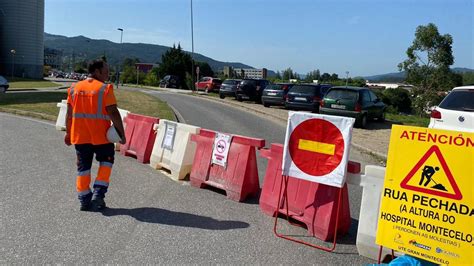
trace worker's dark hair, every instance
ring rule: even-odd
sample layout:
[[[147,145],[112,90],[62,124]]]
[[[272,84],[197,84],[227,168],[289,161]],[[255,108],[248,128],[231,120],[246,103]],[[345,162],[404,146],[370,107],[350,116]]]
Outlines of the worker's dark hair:
[[[98,59],[91,61],[88,65],[88,71],[91,75],[92,74],[96,71],[94,70],[99,70],[103,68],[105,66],[106,62],[102,59]]]

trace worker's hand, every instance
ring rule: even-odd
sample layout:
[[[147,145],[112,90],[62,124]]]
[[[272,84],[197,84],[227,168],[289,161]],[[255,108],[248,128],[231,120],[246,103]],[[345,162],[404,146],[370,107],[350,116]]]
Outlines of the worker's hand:
[[[66,134],[64,139],[64,143],[68,146],[72,145],[71,144],[71,139],[69,134]]]
[[[119,142],[119,143],[123,145],[126,144],[126,138],[124,135]]]

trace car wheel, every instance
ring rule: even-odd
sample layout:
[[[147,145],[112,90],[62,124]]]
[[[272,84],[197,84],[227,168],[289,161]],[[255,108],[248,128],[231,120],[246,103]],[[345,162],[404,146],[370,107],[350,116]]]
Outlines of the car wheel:
[[[357,123],[360,128],[366,128],[367,124],[367,115],[363,115],[358,121]]]
[[[264,107],[270,107],[270,104],[265,102],[262,102]]]
[[[226,97],[222,94],[219,94],[219,96],[222,100],[223,99]]]
[[[236,96],[236,100],[240,102],[244,101],[243,100],[240,96]]]
[[[6,89],[7,91],[6,87],[2,86],[0,88],[0,93],[6,93]]]
[[[385,114],[384,110],[378,119],[377,118],[378,122],[384,122],[385,120]]]

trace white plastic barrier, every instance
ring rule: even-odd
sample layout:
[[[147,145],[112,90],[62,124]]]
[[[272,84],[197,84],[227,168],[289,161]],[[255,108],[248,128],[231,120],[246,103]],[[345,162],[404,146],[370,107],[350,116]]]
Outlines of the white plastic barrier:
[[[378,259],[380,246],[375,243],[376,234],[377,230],[378,216],[380,208],[381,198],[386,168],[384,167],[372,165],[367,165],[365,168],[365,174],[359,175],[349,174],[347,180],[348,184],[358,185],[363,187],[362,197],[359,218],[356,245],[359,255],[376,260]],[[391,254],[391,249],[383,248],[382,255],[382,259],[386,256]]]
[[[199,134],[201,128],[193,126],[161,119],[159,124],[153,128],[158,131],[151,156],[150,161],[150,166],[155,169],[159,169],[164,168],[170,171],[172,179],[177,180],[183,180],[191,171],[192,166],[196,150],[196,143],[191,141],[191,134]]]
[[[124,130],[126,127],[125,118],[130,112],[130,111],[118,108],[119,113],[120,113],[123,124]],[[115,143],[115,150],[118,151],[120,150],[120,145],[119,143]]]
[[[59,103],[57,103],[57,107],[59,107],[60,108],[56,123],[56,130],[65,131],[66,129],[66,123],[67,105],[67,100],[63,100]]]

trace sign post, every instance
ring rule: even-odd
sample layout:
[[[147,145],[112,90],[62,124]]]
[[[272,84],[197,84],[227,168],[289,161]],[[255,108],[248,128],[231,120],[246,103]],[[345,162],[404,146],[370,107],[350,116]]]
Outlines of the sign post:
[[[335,249],[337,236],[340,207],[342,200],[342,189],[345,183],[352,129],[355,121],[353,118],[331,116],[298,112],[289,112],[288,122],[283,155],[282,170],[282,178],[280,187],[279,198],[277,202],[281,202],[282,195],[287,195],[288,183],[288,177],[306,180],[339,188],[335,230],[332,248],[315,245],[277,233],[277,225],[278,215],[275,215],[274,232],[278,237],[330,252]],[[286,210],[288,215],[288,198],[284,196],[283,205],[286,201]],[[284,192],[282,193],[283,180],[285,180]],[[281,207],[277,206],[276,214]]]
[[[390,142],[386,173],[378,222],[376,241],[378,245],[384,246],[418,258],[440,264],[473,265],[474,261],[474,147],[474,133],[459,132],[402,126],[393,126]]]

